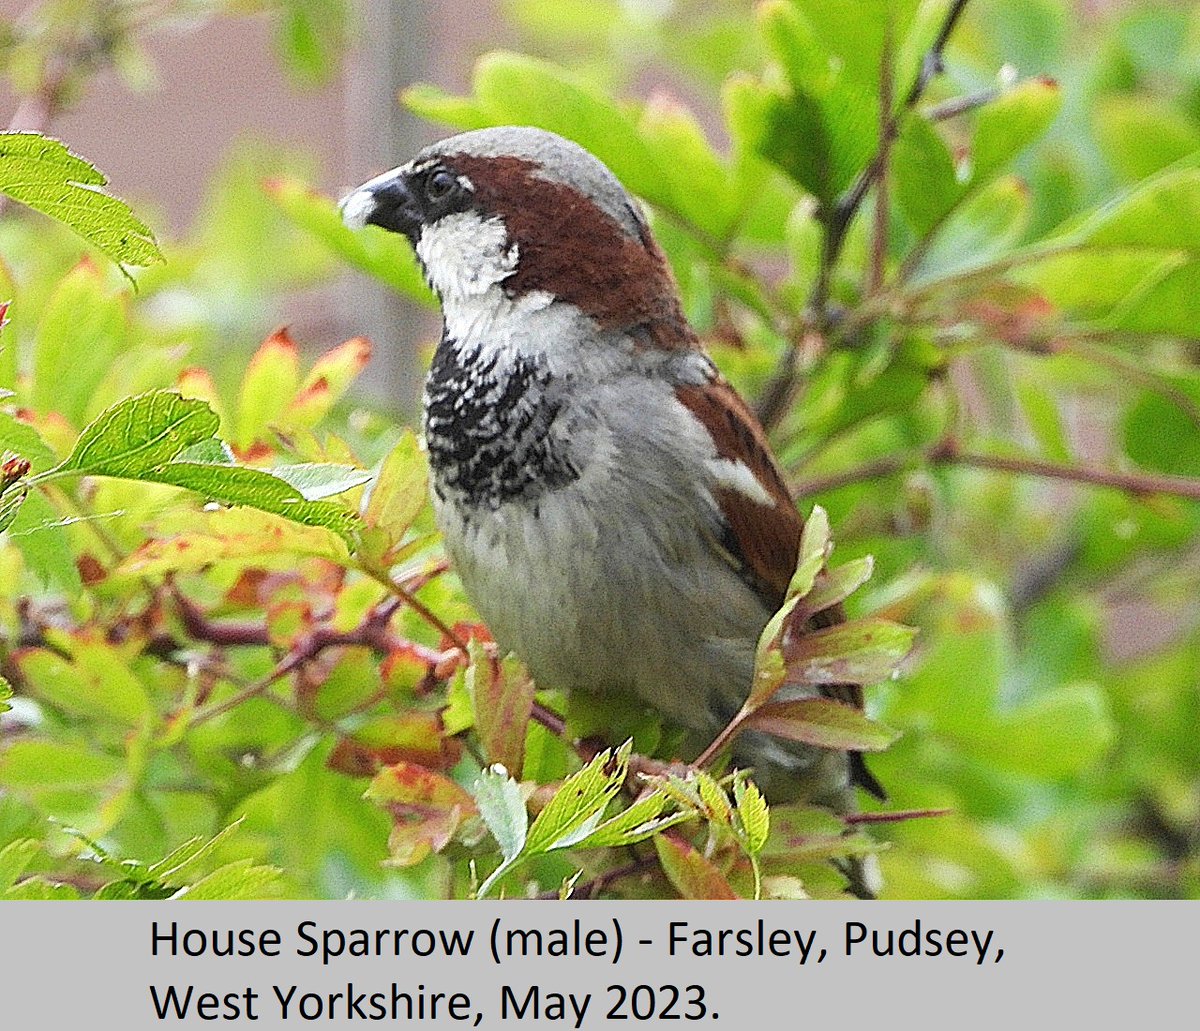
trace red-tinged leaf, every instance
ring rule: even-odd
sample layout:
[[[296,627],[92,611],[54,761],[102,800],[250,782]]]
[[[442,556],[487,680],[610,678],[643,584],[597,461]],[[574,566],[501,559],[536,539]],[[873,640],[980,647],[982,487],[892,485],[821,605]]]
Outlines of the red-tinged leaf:
[[[346,341],[319,357],[302,382],[298,392],[291,402],[283,421],[290,425],[313,426],[323,418],[335,403],[343,397],[349,387],[369,362],[372,352],[371,342],[366,337],[356,337]]]
[[[535,688],[532,680],[514,659],[493,660],[478,642],[471,641],[469,647],[472,662],[466,671],[466,683],[472,699],[475,725],[487,763],[499,763],[509,770],[519,771],[523,768],[524,750],[527,727],[531,715]]]
[[[465,790],[447,777],[414,764],[401,762],[383,769],[372,781],[364,796],[386,809],[393,819],[393,829],[389,841],[392,864],[403,866],[415,865],[431,853],[444,849],[464,819],[477,814],[475,803]]]
[[[856,708],[831,699],[813,698],[770,703],[757,710],[746,722],[746,727],[790,740],[823,748],[859,751],[882,751],[899,737],[899,732],[871,720]]]
[[[687,842],[668,834],[661,834],[653,839],[660,862],[668,879],[683,898],[696,899],[718,899],[731,900],[739,898],[723,874],[707,859]]]
[[[286,329],[281,328],[267,337],[247,366],[239,396],[238,417],[235,438],[238,447],[246,448],[262,437],[268,425],[277,423],[296,392],[300,383],[297,348]]]
[[[218,390],[209,372],[205,369],[197,367],[188,367],[180,372],[176,381],[176,389],[185,398],[203,400],[219,415],[223,427],[229,424],[222,406]]]
[[[461,758],[463,749],[461,741],[446,737],[438,713],[421,711],[409,711],[402,714],[383,716],[373,719],[354,731],[354,740],[372,751],[387,765],[401,762],[414,763],[428,769],[443,771],[453,768]]]
[[[816,631],[784,635],[783,656],[787,670],[786,684],[813,685],[845,683],[869,684],[888,679],[911,648],[916,631],[912,628],[877,618],[866,618],[837,625]]]

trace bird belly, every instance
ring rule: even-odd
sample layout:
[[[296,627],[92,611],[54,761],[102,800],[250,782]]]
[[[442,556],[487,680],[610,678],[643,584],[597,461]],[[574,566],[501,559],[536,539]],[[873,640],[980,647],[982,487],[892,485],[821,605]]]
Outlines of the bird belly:
[[[651,540],[661,525],[632,523],[626,514],[597,509],[593,494],[573,485],[547,494],[533,503],[514,503],[485,511],[464,509],[452,500],[435,504],[447,550],[469,596],[500,646],[520,656],[540,686],[636,696],[677,724],[699,731],[715,731],[736,711],[750,686],[755,640],[769,614],[707,554],[675,552],[675,561],[645,558],[661,553]]]

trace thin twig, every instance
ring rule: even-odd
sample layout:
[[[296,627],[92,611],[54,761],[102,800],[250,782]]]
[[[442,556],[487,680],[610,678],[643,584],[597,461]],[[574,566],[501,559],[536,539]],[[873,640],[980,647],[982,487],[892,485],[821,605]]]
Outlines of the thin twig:
[[[945,121],[985,106],[1001,97],[1007,91],[1002,87],[989,87],[973,93],[961,95],[927,107],[922,110],[921,115],[929,122]]]
[[[889,182],[889,170],[891,151],[894,135],[889,129],[893,99],[893,24],[889,18],[885,26],[880,69],[880,147],[877,159],[878,168],[874,210],[871,255],[867,276],[865,296],[873,295],[881,289],[885,276],[890,211]]]
[[[954,0],[932,46],[925,56],[919,73],[899,109],[889,110],[887,105],[882,112],[879,147],[875,156],[846,192],[831,209],[821,210],[820,216],[823,232],[820,264],[808,305],[809,330],[825,336],[832,332],[834,319],[830,304],[833,277],[849,228],[867,195],[885,170],[891,143],[899,133],[904,118],[914,110],[934,76],[942,71],[944,49],[969,0]],[[794,340],[765,391],[757,413],[764,427],[769,430],[782,418],[793,391],[799,365],[799,340]]]
[[[1200,479],[1149,473],[1129,473],[1086,466],[1047,462],[1035,459],[996,456],[962,451],[953,439],[947,438],[925,450],[879,459],[829,476],[802,481],[792,489],[795,497],[809,497],[856,483],[882,478],[922,464],[933,466],[949,464],[1109,487],[1140,496],[1159,494],[1200,501]]]

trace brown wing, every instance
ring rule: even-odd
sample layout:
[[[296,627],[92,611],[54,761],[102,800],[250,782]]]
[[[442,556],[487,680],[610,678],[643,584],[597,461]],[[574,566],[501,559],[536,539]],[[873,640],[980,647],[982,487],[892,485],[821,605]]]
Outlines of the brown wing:
[[[743,464],[763,489],[769,503],[734,488],[719,488],[715,495],[728,530],[722,543],[740,565],[746,577],[772,611],[783,603],[788,585],[797,564],[803,521],[785,484],[759,421],[732,387],[715,373],[706,385],[686,385],[675,388],[678,399],[712,435],[719,457]],[[881,799],[886,796],[881,786],[866,767],[860,753],[850,754],[851,779]],[[822,695],[862,708],[864,701],[861,685],[834,684],[821,686]],[[844,622],[845,617],[840,605],[816,614],[810,623],[813,629]]]
[[[705,385],[685,385],[675,388],[678,399],[711,434],[719,457],[742,464],[760,485],[769,502],[731,487],[719,487],[715,496],[728,529],[724,543],[742,565],[747,577],[771,610],[780,607],[796,565],[803,522],[787,490],[764,433],[755,416],[727,382],[716,377]]]

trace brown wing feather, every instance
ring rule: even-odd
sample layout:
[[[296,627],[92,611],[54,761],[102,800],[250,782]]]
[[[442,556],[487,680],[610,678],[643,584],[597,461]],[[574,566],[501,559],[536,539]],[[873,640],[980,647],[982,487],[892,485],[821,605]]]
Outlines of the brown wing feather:
[[[725,543],[738,558],[769,608],[775,609],[782,604],[790,578],[795,571],[803,522],[788,492],[760,424],[736,392],[724,380],[716,379],[705,385],[685,385],[675,388],[678,399],[711,434],[719,457],[744,464],[773,501],[769,506],[733,488],[719,488],[715,496],[729,531]]]

